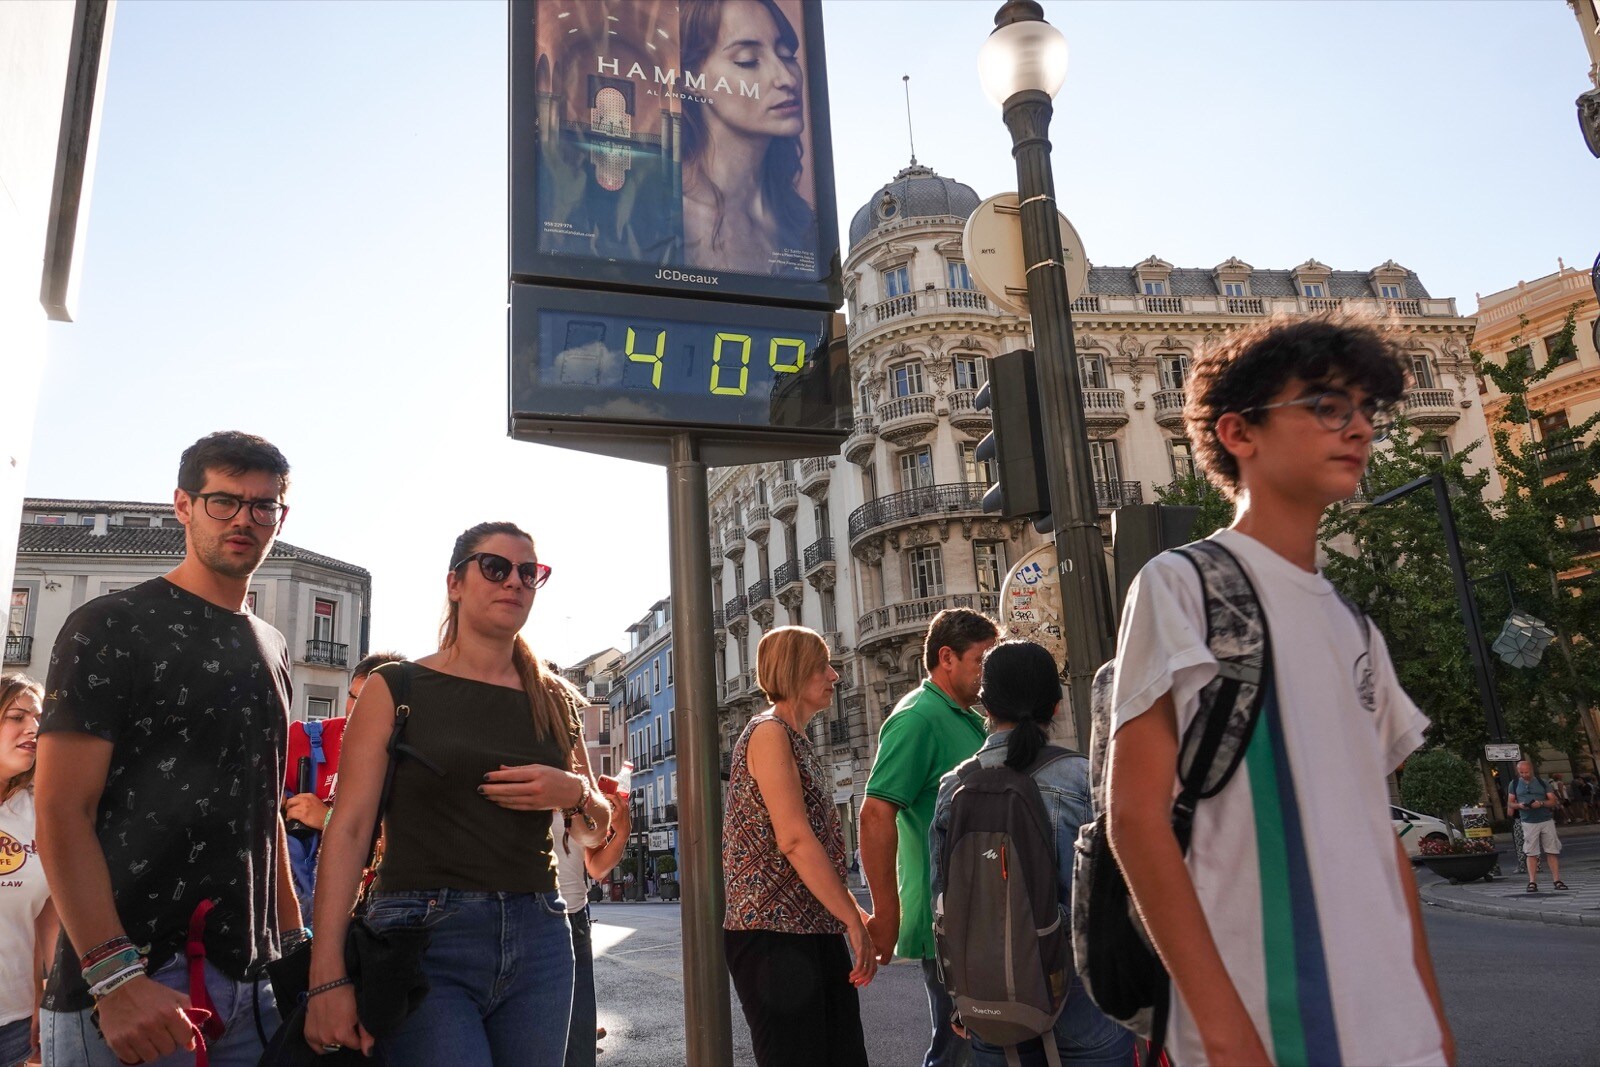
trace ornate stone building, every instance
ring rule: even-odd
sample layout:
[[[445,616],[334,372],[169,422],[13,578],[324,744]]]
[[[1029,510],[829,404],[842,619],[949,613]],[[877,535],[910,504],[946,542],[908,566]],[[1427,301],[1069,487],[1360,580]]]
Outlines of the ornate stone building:
[[[768,626],[799,622],[827,633],[842,677],[835,706],[814,721],[811,736],[834,773],[835,799],[852,827],[883,718],[922,675],[921,644],[928,620],[942,608],[965,605],[994,613],[1006,572],[1044,539],[1025,521],[1005,521],[982,511],[982,498],[994,476],[973,454],[991,421],[974,403],[992,357],[1029,344],[1028,322],[996,309],[973,285],[962,257],[961,229],[981,198],[970,188],[915,164],[901,172],[854,215],[844,272],[855,424],[838,457],[717,470],[711,484],[714,592],[723,609],[718,621],[724,752],[761,701],[754,684],[755,644]],[[1439,432],[1437,447],[1454,449],[1485,434],[1468,348],[1473,323],[1458,314],[1453,300],[1433,297],[1414,273],[1390,261],[1368,271],[1337,271],[1313,259],[1289,270],[1259,270],[1235,258],[1211,268],[1180,268],[1153,256],[1131,267],[1094,267],[1073,308],[1084,410],[1102,519],[1123,504],[1154,502],[1156,489],[1191,467],[1181,420],[1188,360],[1210,338],[1266,316],[1355,305],[1392,318],[1411,356],[1414,379],[1405,404],[1413,420]]]

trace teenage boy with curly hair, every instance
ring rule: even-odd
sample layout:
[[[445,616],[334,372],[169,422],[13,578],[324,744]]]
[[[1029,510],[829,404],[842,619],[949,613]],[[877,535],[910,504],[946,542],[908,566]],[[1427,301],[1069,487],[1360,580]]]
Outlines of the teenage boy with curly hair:
[[[1145,925],[1173,981],[1168,1043],[1178,1064],[1440,1064],[1454,1062],[1453,1042],[1440,1001],[1410,867],[1389,822],[1384,777],[1421,743],[1427,720],[1398,684],[1383,638],[1346,606],[1316,566],[1318,524],[1326,508],[1357,492],[1374,442],[1385,436],[1405,384],[1404,361],[1381,327],[1340,315],[1266,322],[1230,335],[1195,361],[1188,384],[1186,429],[1207,476],[1236,503],[1234,524],[1212,537],[1239,559],[1255,587],[1269,631],[1275,675],[1239,769],[1220,794],[1198,803],[1188,855],[1181,853],[1171,825],[1180,739],[1196,714],[1199,692],[1218,672],[1208,645],[1205,604],[1196,568],[1174,552],[1151,560],[1130,591],[1119,638],[1108,777],[1110,841]]]

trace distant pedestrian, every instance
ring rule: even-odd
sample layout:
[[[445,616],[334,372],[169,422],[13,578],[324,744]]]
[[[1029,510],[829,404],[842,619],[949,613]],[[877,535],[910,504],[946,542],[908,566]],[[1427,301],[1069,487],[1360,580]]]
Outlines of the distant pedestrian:
[[[805,729],[817,712],[831,705],[838,676],[831,666],[829,649],[817,632],[792,626],[770,630],[757,645],[757,682],[771,706],[752,718],[733,747],[722,838],[726,902],[723,940],[730,975],[749,1028],[757,1067],[865,1067],[867,1061],[857,988],[871,982],[876,966],[865,915],[848,889],[843,834],[833,802],[831,780],[823,772]]]
[[[873,907],[870,929],[879,964],[887,964],[895,955],[920,961],[930,1012],[930,1042],[923,1061],[924,1067],[960,1067],[970,1061],[970,1047],[950,1027],[953,1005],[938,974],[933,932],[928,841],[941,776],[977,752],[987,736],[984,718],[972,709],[978,700],[984,655],[998,640],[998,626],[986,616],[970,609],[952,608],[936,614],[928,628],[922,657],[929,677],[903,697],[881,726],[878,751],[867,783],[859,820],[862,863]]]
[[[1537,893],[1539,858],[1542,853],[1548,860],[1554,889],[1565,892],[1569,887],[1559,877],[1559,857],[1562,846],[1553,821],[1559,803],[1553,783],[1535,775],[1530,761],[1524,760],[1517,764],[1518,778],[1511,783],[1509,794],[1511,808],[1519,814],[1523,830],[1522,850],[1526,860],[1528,875],[1527,893]]]
[[[36,1059],[39,1049],[39,1005],[42,983],[55,949],[59,926],[36,845],[33,783],[43,690],[41,684],[23,674],[0,674],[0,871],[4,871],[0,894],[0,1067],[17,1067],[26,1060]]]
[[[1594,780],[1588,774],[1577,774],[1574,779],[1573,786],[1576,810],[1586,823],[1591,823],[1595,820],[1597,800],[1600,800]]]
[[[930,842],[933,899],[939,900],[946,887],[948,873],[942,866],[952,807],[962,769],[973,764],[1027,771],[1046,748],[1049,729],[1063,699],[1057,665],[1047,650],[1029,641],[1009,641],[995,645],[985,657],[980,699],[989,717],[990,734],[976,755],[941,779]],[[1070,921],[1074,847],[1080,828],[1093,819],[1088,759],[1076,753],[1053,760],[1034,773],[1055,847],[1058,920],[1065,931]],[[1049,1034],[1061,1063],[1090,1067],[1126,1067],[1133,1062],[1133,1034],[1108,1018],[1087,996],[1080,980],[1070,969],[1071,947],[1064,946],[1071,979],[1065,994],[1065,1003]],[[970,1037],[975,1067],[1002,1067],[1009,1062],[1008,1050],[985,1042],[974,1033]],[[1049,1061],[1041,1038],[1034,1038],[1015,1046],[1016,1062],[1027,1067],[1041,1067]],[[1001,974],[1007,961],[995,959],[991,970]],[[1004,946],[990,946],[997,956]]]
[[[1423,742],[1428,720],[1401,686],[1381,633],[1348,605],[1317,567],[1319,525],[1328,507],[1360,492],[1374,444],[1385,436],[1407,385],[1407,362],[1385,329],[1336,315],[1266,321],[1232,333],[1197,353],[1186,381],[1188,437],[1207,476],[1236,506],[1232,526],[1209,537],[1200,557],[1167,551],[1146,563],[1127,594],[1112,685],[1106,809],[1109,841],[1146,932],[1170,976],[1169,1048],[1176,1064],[1443,1064],[1455,1060],[1411,869],[1383,799],[1386,777]],[[1210,758],[1193,725],[1238,691],[1226,679],[1258,687],[1259,704],[1243,737],[1229,725],[1213,770],[1233,772],[1178,810],[1179,769]],[[1210,618],[1251,598],[1266,635],[1253,643],[1242,612],[1234,632],[1212,628]],[[1261,647],[1269,663],[1224,663],[1216,651],[1234,645]],[[1201,579],[1206,556],[1218,571]]]
[[[305,1033],[312,1050],[346,1047],[371,1053],[375,1040],[361,1025],[342,950],[385,779],[397,686],[408,686],[403,758],[397,758],[385,823],[385,852],[363,922],[376,931],[425,928],[432,934],[421,964],[431,991],[376,1047],[386,1067],[512,1067],[561,1063],[569,1029],[574,970],[571,931],[557,884],[552,833],[565,825],[573,840],[585,848],[602,844],[612,812],[590,771],[581,720],[582,694],[538,659],[520,635],[550,568],[539,561],[531,537],[511,523],[484,523],[466,530],[456,541],[445,576],[448,605],[438,651],[415,662],[378,667],[361,694],[344,741],[339,797],[325,835],[315,907],[317,937],[312,950]]]

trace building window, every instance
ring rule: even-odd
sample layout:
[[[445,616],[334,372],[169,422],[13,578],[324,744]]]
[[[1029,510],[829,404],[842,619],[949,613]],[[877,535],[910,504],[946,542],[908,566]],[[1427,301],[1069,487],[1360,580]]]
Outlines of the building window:
[[[997,480],[993,461],[979,461],[976,456],[976,444],[964,443],[960,446],[963,480],[972,484],[993,485]]]
[[[658,694],[661,692],[661,664],[660,659],[658,656],[653,664],[653,693]]]
[[[14,588],[11,597],[7,629],[7,636],[15,637],[26,636],[30,595],[30,590],[26,588]]]
[[[1302,295],[1306,298],[1323,298],[1325,295],[1325,286],[1321,283],[1313,283],[1310,282],[1302,284]]]
[[[832,589],[825,589],[820,594],[820,608],[822,623],[823,632],[833,632],[838,630],[835,595]],[[831,651],[837,652],[839,650],[835,649]]]
[[[954,388],[958,390],[978,390],[987,380],[986,361],[983,357],[974,355],[959,355],[954,358]]]
[[[1147,296],[1163,296],[1167,295],[1167,282],[1160,280],[1147,280],[1143,282],[1143,293]]]
[[[1110,440],[1098,440],[1089,442],[1094,482],[1115,483],[1120,481],[1120,466],[1116,441]]]
[[[333,701],[328,699],[312,697],[307,700],[307,720],[320,720],[330,718],[333,714]]]
[[[1223,284],[1223,295],[1227,297],[1246,297],[1246,287],[1244,283],[1240,282],[1228,282]]]
[[[1415,387],[1421,389],[1431,389],[1435,387],[1435,379],[1429,357],[1425,354],[1412,354],[1408,360]]]
[[[1391,284],[1380,284],[1380,296],[1385,299],[1401,299],[1403,292],[1401,285]]]
[[[91,527],[95,525],[95,516],[89,515],[80,516],[80,525]]]
[[[149,528],[152,524],[151,519],[147,516],[125,516],[123,520],[122,525],[127,528]]]
[[[62,515],[42,515],[35,515],[34,523],[38,525],[65,525],[65,517]],[[92,516],[86,524],[91,525],[93,521]]]
[[[1556,333],[1544,338],[1544,344],[1548,358],[1554,358],[1557,365],[1573,362],[1577,360],[1576,344],[1570,339],[1564,339],[1562,333]]]
[[[950,261],[947,265],[947,273],[950,289],[971,290],[973,286],[968,268],[964,262],[956,261]]]
[[[893,396],[897,398],[920,394],[924,393],[923,372],[921,362],[912,361],[892,368],[891,379]]]
[[[1161,388],[1172,390],[1179,390],[1184,389],[1189,361],[1187,355],[1168,355],[1161,357],[1159,364]]]
[[[1182,480],[1194,476],[1196,472],[1192,448],[1189,441],[1183,437],[1167,441],[1169,461],[1174,480]]]
[[[934,475],[930,448],[924,448],[913,451],[902,453],[899,458],[901,490],[907,490],[926,487],[934,485]]]
[[[1436,458],[1440,467],[1452,457],[1452,450],[1448,439],[1442,435],[1430,434],[1421,441],[1421,449],[1424,454]]]
[[[334,638],[336,617],[336,606],[334,601],[321,598],[314,598],[312,637],[315,641],[332,642]]]
[[[913,550],[909,556],[911,590],[914,597],[920,599],[944,595],[944,587],[942,567],[942,554],[939,546],[925,546]]]
[[[1080,384],[1082,388],[1107,388],[1107,378],[1104,359],[1100,354],[1088,354],[1078,356],[1080,375]]]
[[[974,558],[977,586],[980,593],[999,593],[1007,572],[1004,544],[1000,542],[975,542],[974,547]]]
[[[905,295],[909,292],[909,270],[907,265],[903,265],[882,272],[884,292],[887,299]]]
[[[1550,447],[1563,452],[1576,449],[1576,443],[1571,441],[1568,436],[1569,422],[1567,412],[1563,410],[1547,414],[1538,419],[1540,441],[1547,441],[1555,435],[1567,438]]]
[[[858,396],[857,415],[870,415],[874,409],[873,402],[873,391],[870,383],[863,381],[858,388]]]
[[[672,651],[669,647],[665,652],[666,668],[666,683],[669,687],[674,685],[674,671],[673,664]]]

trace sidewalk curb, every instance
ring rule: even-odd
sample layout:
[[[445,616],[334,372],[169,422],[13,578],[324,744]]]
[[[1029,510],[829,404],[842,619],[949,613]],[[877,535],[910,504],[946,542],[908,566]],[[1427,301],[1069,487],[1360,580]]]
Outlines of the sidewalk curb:
[[[1568,912],[1530,911],[1518,908],[1460,900],[1436,893],[1434,886],[1421,886],[1418,891],[1423,903],[1447,910],[1518,921],[1537,922],[1549,925],[1594,927],[1600,929],[1600,910],[1590,914]]]

